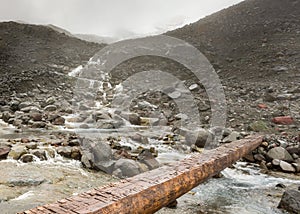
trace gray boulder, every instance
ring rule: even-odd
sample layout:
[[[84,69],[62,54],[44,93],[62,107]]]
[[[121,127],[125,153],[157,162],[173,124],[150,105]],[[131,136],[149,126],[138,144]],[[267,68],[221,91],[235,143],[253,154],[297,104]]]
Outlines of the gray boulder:
[[[114,164],[114,161],[112,161],[112,151],[110,147],[107,143],[100,141],[96,142],[86,138],[81,140],[82,154],[81,161],[85,167],[90,168],[92,168],[103,171],[110,174],[112,173],[112,168]]]
[[[141,167],[140,166],[136,161],[129,159],[120,159],[115,163],[114,168],[113,175],[118,176],[116,177],[122,178],[131,177],[141,173],[142,171]]]
[[[193,131],[188,131],[184,133],[184,134],[186,141],[187,145],[191,145],[194,144],[198,147],[200,148],[204,148],[205,146],[213,141],[213,135],[208,131],[204,129],[199,129],[199,130],[192,132]]]
[[[296,170],[292,165],[284,161],[280,161],[280,164],[279,165],[281,169],[285,172],[295,172]]]
[[[293,161],[293,157],[291,156],[287,150],[282,147],[275,147],[268,151],[267,156],[268,158],[272,160],[275,159],[281,160],[289,162]]]
[[[294,190],[286,190],[283,195],[279,204],[278,208],[284,209],[289,212],[292,213],[300,213],[300,191]]]

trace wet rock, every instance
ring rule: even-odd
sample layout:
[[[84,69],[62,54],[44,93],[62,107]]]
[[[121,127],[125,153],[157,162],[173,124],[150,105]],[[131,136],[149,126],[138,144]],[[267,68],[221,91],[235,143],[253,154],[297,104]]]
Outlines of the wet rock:
[[[45,182],[46,180],[42,177],[36,177],[28,176],[30,177],[23,176],[19,176],[16,178],[12,179],[8,181],[8,186],[14,187],[15,186],[36,186],[41,184]]]
[[[135,141],[143,144],[149,144],[149,142],[148,138],[137,133],[132,136],[130,138]]]
[[[64,125],[65,123],[65,119],[61,116],[57,116],[52,122],[53,125]]]
[[[64,157],[69,158],[71,158],[72,151],[72,147],[66,146],[61,146],[57,148],[56,149],[57,153]]]
[[[31,150],[31,154],[32,154],[41,160],[41,161],[46,160],[47,160],[47,158],[46,151],[41,149],[37,149],[35,150]]]
[[[285,172],[295,172],[296,171],[294,167],[290,164],[284,161],[280,161],[280,165],[279,165],[281,169]]]
[[[89,168],[95,168],[99,170],[103,171],[107,173],[111,173],[114,162],[110,161],[112,160],[112,151],[109,145],[105,142],[99,141],[95,142],[90,139],[82,139],[81,146],[82,144],[82,154],[81,161],[84,165],[85,166]]]
[[[278,208],[280,208],[292,213],[300,213],[300,191],[294,190],[286,190],[283,195],[279,204]]]
[[[17,100],[12,100],[14,101],[10,102],[10,109],[13,111],[15,111],[19,110],[19,106],[20,102]]]
[[[71,158],[76,160],[80,160],[81,158],[81,153],[79,148],[77,147],[72,147],[71,154]]]
[[[26,143],[25,147],[26,145],[26,148],[31,149],[36,149],[37,147],[37,143],[35,142],[29,142],[31,143]]]
[[[9,146],[6,146],[2,145],[4,146],[0,146],[0,160],[5,159],[6,159],[11,149]]]
[[[107,161],[99,161],[94,163],[94,167],[97,171],[98,170],[102,171],[108,174],[112,174],[113,172],[114,167],[116,162],[115,160],[109,160]]]
[[[204,148],[205,145],[210,143],[211,141],[212,143],[213,138],[212,134],[208,131],[204,129],[200,129],[194,132],[188,131],[183,135],[185,136],[187,145],[191,145],[194,144],[198,147],[200,148]]]
[[[30,117],[33,121],[42,121],[43,117],[44,116],[40,113],[38,113],[34,112],[36,113],[32,113],[31,112]]]
[[[272,160],[275,159],[281,160],[289,162],[293,161],[293,159],[291,155],[287,152],[287,150],[282,147],[277,147],[270,149],[267,154],[267,157]]]
[[[113,153],[113,158],[116,160],[123,158],[131,159],[131,155],[125,150],[123,149],[119,150],[118,150]]]
[[[85,151],[83,151],[82,154],[81,159],[81,163],[82,163],[84,167],[89,168],[93,168],[93,163],[92,161],[94,157],[93,154]]]
[[[155,158],[150,151],[146,150],[143,151],[139,154],[137,158],[139,161],[139,162],[143,163],[151,170],[159,167],[159,163]]]
[[[14,120],[13,121],[13,125],[16,127],[20,127],[23,122],[21,119],[16,119]]]
[[[94,121],[103,120],[109,120],[111,119],[111,115],[107,112],[98,111],[98,112],[93,113],[92,117]]]
[[[31,125],[32,128],[45,128],[46,127],[46,123],[44,122],[33,122]]]
[[[21,145],[17,145],[13,147],[12,147],[8,155],[8,157],[13,159],[17,160],[23,155],[27,153],[27,150],[25,146]]]
[[[79,128],[84,129],[89,129],[89,125],[85,124],[81,124],[79,127]]]
[[[54,105],[48,105],[43,109],[46,111],[50,111],[48,112],[52,111],[56,111],[57,109],[58,108]]]
[[[85,104],[80,104],[79,109],[79,110],[84,111],[92,109],[87,105]]]
[[[28,163],[34,161],[35,158],[34,155],[30,154],[25,154],[21,156],[20,160],[25,163]]]
[[[68,145],[71,146],[80,146],[80,140],[76,138],[77,139],[72,139],[68,141]]]
[[[286,188],[286,186],[284,184],[280,183],[278,183],[278,185],[277,183],[275,187],[280,188]]]
[[[129,159],[119,159],[115,164],[114,166],[113,175],[118,176],[116,177],[122,178],[131,177],[141,173],[142,172],[140,167],[138,163],[136,161]]]
[[[21,138],[21,143],[29,143],[31,141],[27,138]]]
[[[97,128],[102,129],[115,129],[119,128],[123,125],[123,121],[119,120],[107,120],[103,121],[98,121],[96,125]]]
[[[8,111],[6,111],[2,113],[2,120],[7,123],[8,123],[9,119],[13,118],[13,115]]]
[[[276,124],[286,125],[290,125],[294,123],[294,121],[292,117],[288,116],[283,116],[281,117],[276,117],[272,119],[272,122]]]
[[[134,125],[141,125],[141,117],[140,119],[139,115],[135,114],[129,114],[128,117],[129,122]]]

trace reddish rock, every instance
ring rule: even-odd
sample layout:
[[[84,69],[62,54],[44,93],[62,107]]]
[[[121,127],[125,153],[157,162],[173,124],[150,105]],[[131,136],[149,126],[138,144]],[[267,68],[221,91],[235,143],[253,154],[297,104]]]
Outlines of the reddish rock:
[[[267,109],[268,108],[266,104],[258,104],[258,108],[263,109]]]
[[[276,117],[272,119],[272,122],[276,124],[287,125],[293,124],[294,122],[293,118],[289,116],[284,116],[280,117]]]

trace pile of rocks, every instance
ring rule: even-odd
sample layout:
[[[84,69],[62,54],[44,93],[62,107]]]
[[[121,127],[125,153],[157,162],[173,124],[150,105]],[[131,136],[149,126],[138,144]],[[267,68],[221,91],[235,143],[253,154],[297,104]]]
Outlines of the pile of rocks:
[[[266,172],[270,170],[279,171],[290,173],[300,173],[300,143],[299,139],[300,136],[296,136],[288,138],[282,138],[284,137],[279,138],[278,136],[273,135],[265,138],[265,141],[254,151],[250,154],[245,157],[246,161],[255,162],[259,163],[262,169]]]
[[[159,163],[155,158],[155,148],[146,149],[141,147],[135,151],[131,151],[131,148],[127,146],[121,146],[116,138],[109,138],[109,145],[107,142],[99,141],[96,142],[85,138],[81,140],[82,142],[82,156],[81,160],[84,166],[88,168],[99,170],[103,171],[121,178],[134,176],[143,172],[154,169],[159,167]]]
[[[65,124],[65,120],[62,116],[73,112],[70,108],[70,104],[61,96],[52,96],[39,90],[34,91],[15,95],[11,97],[9,101],[2,100],[0,103],[0,112],[3,112],[0,115],[0,119],[9,124],[11,124],[20,129],[27,128],[43,128],[50,129],[54,126],[60,126]]]
[[[0,160],[7,159],[12,159],[27,163],[35,161],[46,161],[52,158],[56,158],[57,154],[61,155],[63,157],[81,161],[84,167],[105,172],[121,178],[130,177],[149,170],[159,167],[159,163],[155,158],[157,155],[157,151],[152,146],[148,149],[141,146],[134,150],[134,149],[128,146],[123,146],[118,142],[121,140],[114,138],[109,138],[106,140],[93,140],[85,138],[81,139],[74,133],[57,133],[49,138],[24,138],[3,140],[0,145]]]

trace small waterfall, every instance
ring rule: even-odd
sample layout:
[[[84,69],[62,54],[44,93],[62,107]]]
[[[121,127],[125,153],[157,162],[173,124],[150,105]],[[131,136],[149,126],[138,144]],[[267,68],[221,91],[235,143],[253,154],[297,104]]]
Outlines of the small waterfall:
[[[95,83],[95,80],[90,80],[89,88],[93,88]]]
[[[83,68],[83,66],[81,65],[77,67],[67,74],[70,76],[75,77],[79,76],[79,75],[81,72]]]

